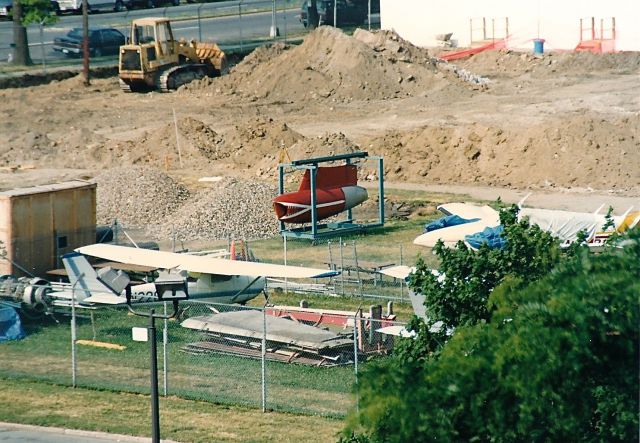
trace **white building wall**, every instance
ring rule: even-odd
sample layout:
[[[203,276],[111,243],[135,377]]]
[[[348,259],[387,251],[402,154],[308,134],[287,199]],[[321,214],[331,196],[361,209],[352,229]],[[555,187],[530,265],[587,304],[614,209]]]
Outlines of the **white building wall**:
[[[452,39],[457,40],[459,46],[470,46],[470,18],[478,19],[486,18],[487,37],[491,39],[491,18],[496,20],[496,37],[503,37],[504,17],[509,18],[509,30],[512,37],[509,42],[511,48],[533,49],[532,38],[545,38],[545,50],[572,49],[578,45],[580,33],[580,18],[595,17],[598,33],[600,28],[600,19],[615,17],[617,34],[616,50],[640,50],[640,0],[533,0],[529,2],[518,0],[458,0],[454,1],[414,0],[381,0],[381,28],[386,29],[393,29],[404,38],[420,46],[437,46],[435,35],[453,32]],[[474,41],[480,39],[480,31],[474,33]],[[605,20],[605,28],[609,28],[610,20]]]

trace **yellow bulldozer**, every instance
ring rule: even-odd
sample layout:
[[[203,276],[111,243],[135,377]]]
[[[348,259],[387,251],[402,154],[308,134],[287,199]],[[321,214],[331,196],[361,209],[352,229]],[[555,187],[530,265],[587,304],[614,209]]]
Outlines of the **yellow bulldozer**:
[[[142,18],[132,21],[131,30],[126,45],[120,47],[119,56],[119,79],[121,88],[126,92],[144,91],[154,89],[165,92],[176,89],[185,84],[197,79],[220,76],[226,69],[226,56],[217,44],[175,39],[168,18]]]

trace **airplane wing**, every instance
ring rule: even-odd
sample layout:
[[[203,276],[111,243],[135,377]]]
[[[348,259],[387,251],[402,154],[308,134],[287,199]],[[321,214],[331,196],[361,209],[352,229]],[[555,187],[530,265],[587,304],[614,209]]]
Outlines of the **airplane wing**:
[[[151,250],[104,244],[94,244],[75,249],[81,254],[129,264],[148,266],[156,268],[185,270],[189,272],[230,276],[243,275],[258,277],[281,278],[321,278],[334,276],[339,274],[339,272],[306,267],[289,266],[256,262],[240,261],[170,252]]]
[[[499,224],[499,215],[497,211],[487,205],[479,206],[466,203],[450,203],[446,204],[438,205],[437,209],[446,215],[457,215],[465,219],[471,219],[478,218],[483,219],[496,220]]]
[[[411,267],[404,265],[395,265],[397,266],[392,266],[385,268],[379,270],[378,273],[389,276],[395,278],[402,279],[406,279],[410,273],[415,272],[416,267]]]

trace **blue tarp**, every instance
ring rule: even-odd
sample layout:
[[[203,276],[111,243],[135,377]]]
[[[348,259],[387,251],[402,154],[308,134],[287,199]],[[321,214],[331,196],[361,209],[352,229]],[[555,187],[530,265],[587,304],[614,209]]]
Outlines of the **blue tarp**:
[[[0,306],[0,342],[12,340],[18,340],[24,338],[26,335],[22,326],[20,318],[15,309],[11,307],[4,307]]]
[[[494,227],[486,227],[483,231],[473,234],[465,236],[465,240],[472,248],[477,249],[484,243],[488,244],[489,248],[494,249],[503,249],[506,245],[506,240],[501,236],[505,228],[501,225]]]
[[[424,229],[424,233],[433,231],[447,227],[460,225],[473,222],[480,220],[479,218],[465,219],[459,216],[455,215],[449,215],[436,220],[426,224]]]

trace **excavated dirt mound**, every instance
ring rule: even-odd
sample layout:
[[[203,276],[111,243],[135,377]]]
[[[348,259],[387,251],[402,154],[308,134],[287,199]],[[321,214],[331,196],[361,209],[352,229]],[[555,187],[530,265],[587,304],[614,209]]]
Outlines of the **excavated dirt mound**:
[[[561,75],[572,76],[579,76],[597,73],[626,74],[640,71],[640,52],[626,52],[603,54],[596,54],[588,52],[548,52],[541,56],[537,56],[527,52],[516,52],[509,50],[492,51],[494,50],[479,53],[464,60],[455,62],[462,67],[489,76],[495,75],[518,76],[529,72],[535,77],[548,77]]]
[[[294,144],[287,149],[286,153],[289,156],[283,155],[282,161],[286,162],[317,157],[323,157],[356,152],[360,150],[357,144],[352,141],[343,133],[336,133],[332,134],[326,134],[312,138],[301,138]],[[267,180],[273,180],[277,175],[277,164],[272,157],[268,156],[257,164],[258,171],[258,175]],[[288,174],[286,178],[288,183],[298,183],[303,172],[299,171],[296,173]],[[323,163],[324,166],[331,165],[330,163]]]
[[[141,136],[129,141],[110,140],[97,146],[93,151],[94,159],[105,165],[120,164],[126,164],[147,165],[169,169],[181,167],[202,170],[212,163],[229,155],[224,149],[224,139],[210,127],[199,120],[192,117],[187,117],[177,120],[177,132],[175,123],[168,123],[160,127],[145,131]]]
[[[259,170],[267,165],[272,166],[278,163],[279,154],[281,149],[288,148],[305,137],[293,130],[285,123],[276,121],[271,118],[256,117],[235,126],[224,134],[225,139],[224,150],[229,154],[228,162],[240,170],[250,169],[260,176]]]
[[[371,138],[368,143],[376,147],[368,150],[385,156],[388,179],[399,181],[415,181],[420,176],[420,181],[451,184],[480,184],[527,188],[572,187],[590,187],[596,189],[637,190],[640,178],[640,115],[612,120],[585,115],[518,130],[473,125],[466,127],[426,127],[408,132],[393,131],[383,136]]]
[[[217,93],[231,93],[249,97],[289,102],[311,99],[366,100],[411,96],[430,88],[437,88],[447,84],[434,77],[435,67],[429,63],[412,63],[408,58],[384,55],[367,44],[331,27],[321,27],[308,35],[301,45],[287,50],[281,46],[264,49],[237,65],[228,76],[197,83],[184,90],[199,91],[208,88]]]
[[[235,67],[228,76],[194,83],[175,93],[122,94],[116,78],[92,80],[91,87],[84,87],[78,77],[26,88],[0,89],[0,182],[4,189],[92,175],[122,165],[148,165],[171,173],[197,188],[199,177],[218,175],[276,180],[281,148],[287,148],[291,159],[331,155],[358,149],[384,155],[388,181],[424,184],[489,185],[542,188],[591,188],[635,196],[640,195],[640,104],[637,93],[640,54],[545,53],[542,57],[508,51],[488,51],[452,65],[433,61],[434,50],[417,48],[390,31],[377,32],[357,31],[354,38],[332,28],[321,28],[309,34],[303,44],[294,48],[278,44],[258,49]],[[102,187],[114,193],[111,209],[99,213],[103,222],[138,211],[144,214],[143,225],[157,215],[144,198],[156,200],[163,191],[177,185],[160,180],[146,189],[133,180],[140,172],[122,172],[126,184]],[[360,179],[374,178],[375,168],[365,164],[360,171]],[[489,77],[488,87],[478,94],[473,83],[482,83],[478,75]],[[175,208],[181,200],[171,191],[165,207]],[[178,115],[177,140],[172,110]],[[265,211],[257,225],[268,221]]]

